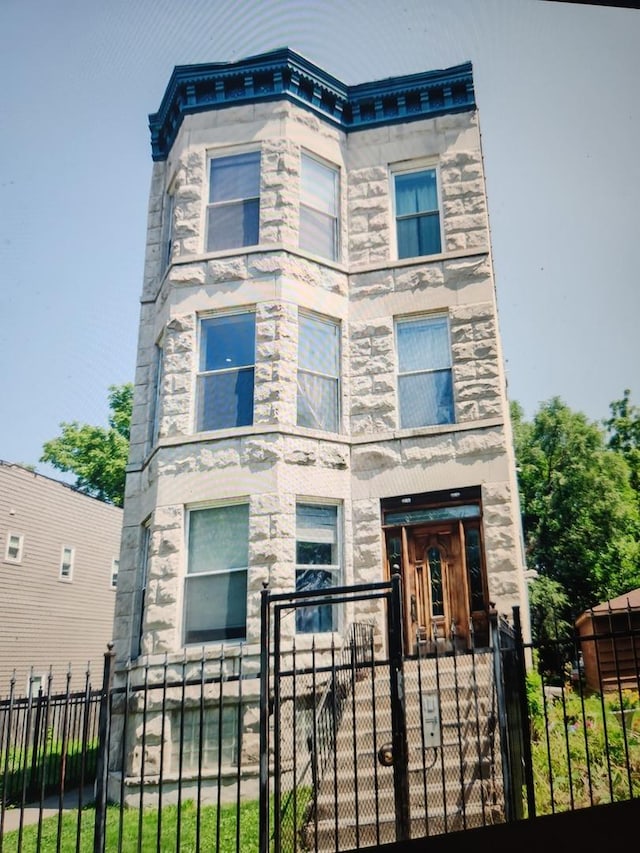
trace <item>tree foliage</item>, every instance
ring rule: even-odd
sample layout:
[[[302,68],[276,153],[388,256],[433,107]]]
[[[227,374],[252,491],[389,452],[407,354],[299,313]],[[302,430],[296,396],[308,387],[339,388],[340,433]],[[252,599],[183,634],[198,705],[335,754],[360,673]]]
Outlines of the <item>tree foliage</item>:
[[[61,435],[45,443],[40,461],[49,463],[59,470],[76,474],[76,486],[81,492],[121,507],[124,500],[125,472],[128,456],[133,393],[133,383],[127,383],[120,386],[110,386],[108,399],[110,412],[108,428],[72,422],[60,423]]]
[[[640,407],[631,404],[630,398],[631,394],[630,390],[626,389],[623,394],[623,398],[610,404],[611,417],[604,422],[608,432],[608,447],[622,455],[625,459],[629,467],[631,484],[640,502]]]
[[[568,601],[561,618],[574,617],[583,610],[640,585],[639,524],[638,506],[630,481],[629,467],[623,454],[607,446],[604,430],[581,413],[572,411],[557,396],[541,405],[532,422],[525,422],[521,406],[511,405],[527,565],[541,576],[557,582],[567,595]]]

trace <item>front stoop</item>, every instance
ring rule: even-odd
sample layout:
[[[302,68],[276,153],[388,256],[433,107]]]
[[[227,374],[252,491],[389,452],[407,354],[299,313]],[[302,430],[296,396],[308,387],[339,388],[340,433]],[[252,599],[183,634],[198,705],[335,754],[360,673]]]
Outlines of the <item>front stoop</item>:
[[[408,753],[409,829],[411,839],[504,822],[504,806],[500,744],[493,698],[492,662],[489,653],[404,661],[404,674]],[[396,840],[393,767],[382,766],[378,759],[379,748],[392,742],[389,684],[376,672],[376,682],[372,689],[371,679],[357,682],[343,712],[338,732],[334,760],[329,762],[319,786],[316,806],[302,832],[302,842],[306,848],[320,853],[376,845]],[[422,696],[426,692],[439,696],[441,744],[434,746],[430,726],[423,727]]]

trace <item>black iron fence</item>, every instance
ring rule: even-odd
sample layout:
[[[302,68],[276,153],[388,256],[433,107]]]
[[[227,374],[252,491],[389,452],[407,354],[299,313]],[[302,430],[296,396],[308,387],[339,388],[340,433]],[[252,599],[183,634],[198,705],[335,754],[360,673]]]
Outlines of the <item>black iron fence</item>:
[[[380,622],[361,623],[346,632],[344,643],[281,642],[277,684],[273,677],[276,656],[271,637],[267,646],[269,679],[260,679],[262,664],[241,646],[145,662],[114,674],[112,653],[105,655],[104,682],[73,693],[50,682],[34,696],[18,697],[14,685],[0,702],[0,853],[52,851],[243,851],[328,851],[372,847],[401,838],[421,838],[640,798],[640,630],[631,619],[539,645],[522,642],[517,610],[512,623],[496,619],[490,648],[461,650],[439,643],[433,653],[403,660],[395,670]],[[398,744],[397,712],[389,695],[394,681],[401,689],[403,743]],[[269,792],[260,811],[260,792]]]

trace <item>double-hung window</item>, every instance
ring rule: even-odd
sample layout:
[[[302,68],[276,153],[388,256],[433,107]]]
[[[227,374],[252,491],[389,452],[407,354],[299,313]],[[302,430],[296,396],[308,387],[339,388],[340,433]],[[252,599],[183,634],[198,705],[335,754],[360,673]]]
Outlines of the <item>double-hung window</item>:
[[[117,585],[119,570],[119,559],[112,559],[111,578],[111,588],[116,590]]]
[[[447,316],[431,316],[418,318],[398,320],[396,326],[398,365],[398,384],[400,427],[407,428],[450,423],[454,422],[454,406],[451,361],[451,351],[448,320]]]
[[[260,151],[254,151],[231,156],[215,157],[209,161],[209,194],[207,210],[206,248],[209,252],[255,245],[259,243],[260,171]]]
[[[241,639],[246,637],[246,612],[249,524],[249,506],[245,503],[190,510],[188,514],[188,562],[185,583],[184,638],[185,644]]]
[[[299,502],[296,508],[296,591],[324,590],[339,585],[340,579],[339,514],[337,506]],[[334,631],[339,629],[338,605],[320,604],[305,605],[296,609],[296,632],[301,633],[310,633]]]
[[[161,259],[163,271],[168,267],[172,260],[174,215],[175,197],[173,193],[167,192],[164,197],[162,216]]]
[[[398,259],[441,253],[441,233],[436,168],[429,168],[418,171],[400,172],[394,174]]]
[[[152,369],[153,373],[153,378],[149,398],[150,406],[149,417],[148,452],[154,447],[159,437],[159,428],[161,411],[162,389],[164,365],[164,356],[162,343],[157,343],[154,348],[154,353]]]
[[[22,562],[23,546],[24,538],[22,534],[9,532],[6,545],[5,561],[18,564]]]
[[[332,432],[338,432],[339,414],[339,325],[333,322],[301,314],[299,318],[298,366],[297,383],[297,425]]]
[[[255,315],[252,311],[234,314],[225,314],[202,319],[200,329],[200,343],[199,372],[197,382],[197,431],[204,431],[251,425],[253,421],[254,374],[255,352]]]
[[[62,580],[70,582],[72,580],[74,559],[74,549],[69,546],[63,546],[62,550],[60,566],[59,577]]]
[[[301,159],[301,194],[299,243],[301,248],[319,256],[336,261],[338,254],[338,214],[339,186],[338,171],[303,153]]]

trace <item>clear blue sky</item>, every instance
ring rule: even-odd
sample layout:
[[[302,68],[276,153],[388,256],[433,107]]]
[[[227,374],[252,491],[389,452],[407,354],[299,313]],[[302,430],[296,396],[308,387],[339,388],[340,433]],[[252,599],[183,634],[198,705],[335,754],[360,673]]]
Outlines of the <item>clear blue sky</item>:
[[[500,321],[510,394],[531,417],[541,402],[557,395],[595,421],[608,416],[608,404],[630,387],[633,401],[640,404],[640,303],[637,260],[640,249],[640,10],[537,0],[183,0],[0,0],[0,460],[37,465],[39,472],[62,478],[56,470],[38,463],[44,441],[57,435],[62,420],[106,425],[108,385],[133,381],[151,169],[148,114],[157,110],[174,65],[232,60],[288,45],[347,84],[352,84],[472,61],[482,133]]]

